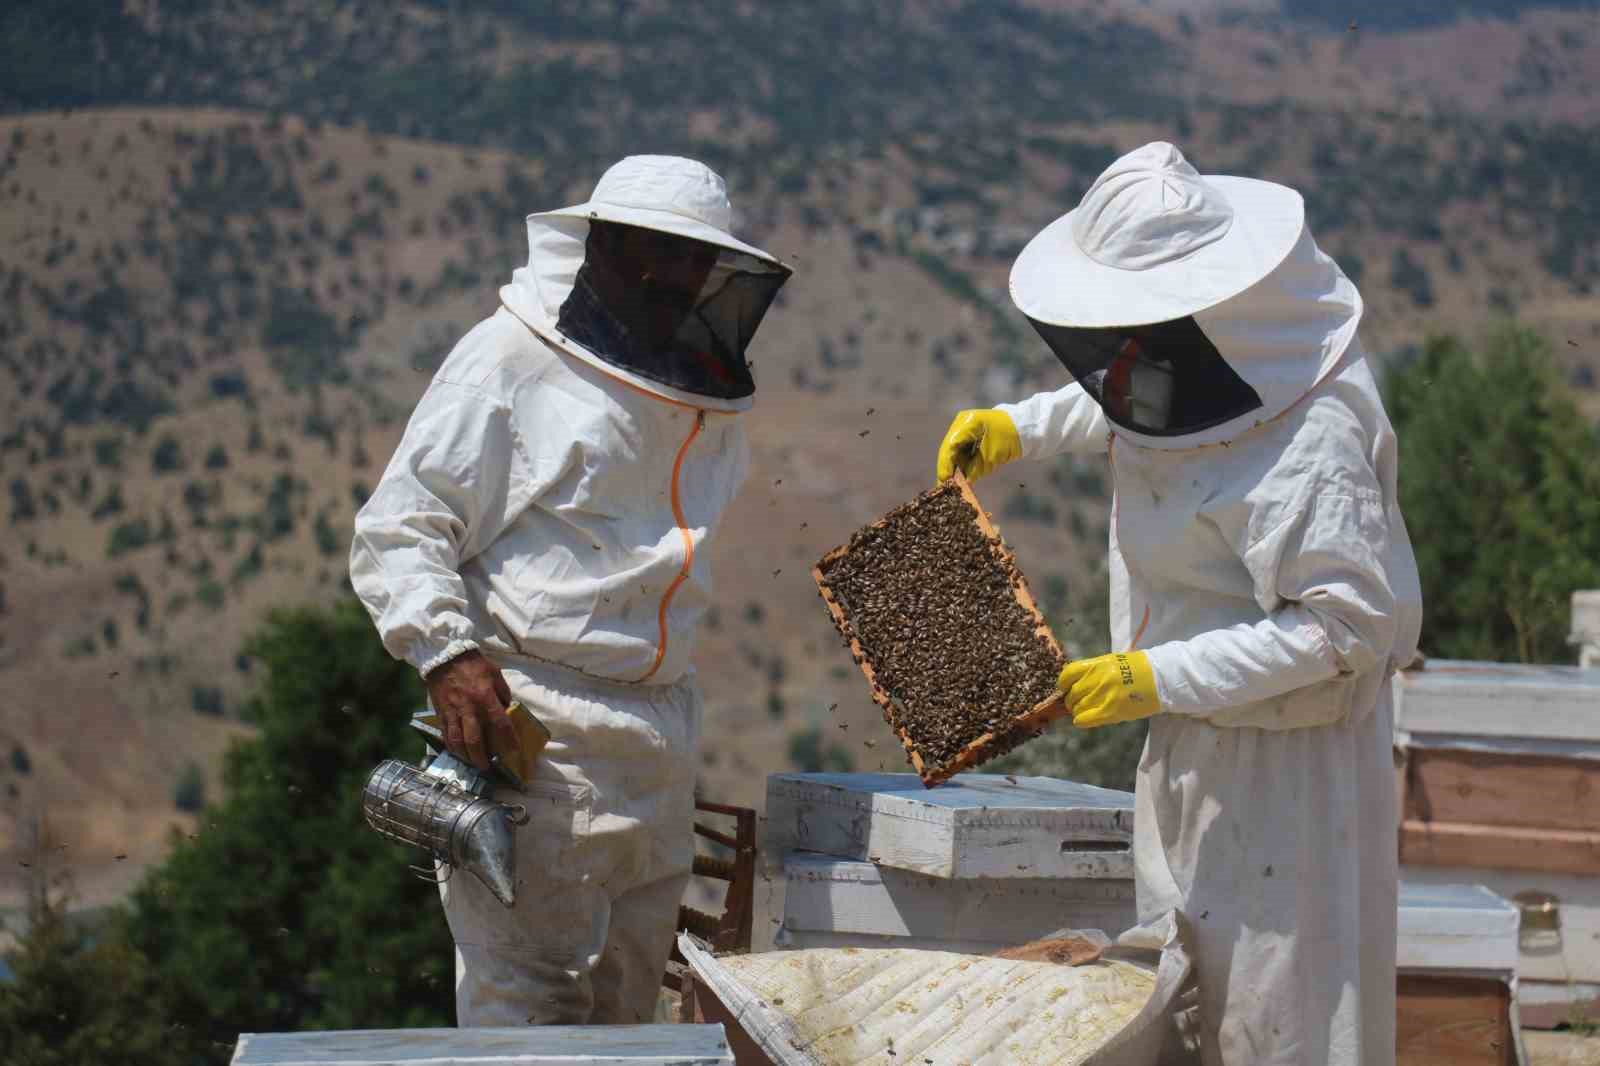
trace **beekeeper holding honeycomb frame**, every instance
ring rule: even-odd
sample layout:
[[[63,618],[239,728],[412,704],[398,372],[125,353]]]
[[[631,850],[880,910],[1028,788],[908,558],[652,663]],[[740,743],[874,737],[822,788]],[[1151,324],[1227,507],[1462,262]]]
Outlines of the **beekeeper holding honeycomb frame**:
[[[1397,860],[1390,675],[1414,657],[1421,616],[1419,578],[1396,493],[1397,443],[1356,331],[1363,305],[1356,287],[1312,239],[1299,193],[1268,181],[1199,174],[1173,145],[1153,142],[1118,159],[1097,179],[1078,206],[1037,234],[1012,267],[1011,297],[1076,380],[1066,388],[988,410],[961,411],[938,449],[937,476],[981,477],[1006,462],[1075,453],[1107,453],[1114,481],[1109,553],[1112,654],[1069,663],[1056,682],[1080,729],[1151,717],[1137,779],[1135,858],[1140,917],[1181,909],[1193,923],[1202,1017],[1202,1053],[1207,1066],[1375,1066],[1394,1063]]]

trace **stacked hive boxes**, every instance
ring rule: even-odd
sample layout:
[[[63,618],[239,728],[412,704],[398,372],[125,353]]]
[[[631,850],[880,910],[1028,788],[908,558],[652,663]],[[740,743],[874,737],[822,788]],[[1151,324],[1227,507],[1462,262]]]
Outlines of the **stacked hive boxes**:
[[[1517,1010],[1514,999],[1518,953],[1518,909],[1511,903],[1477,885],[1425,885],[1402,882],[1399,893],[1397,1066],[1426,1066],[1447,1061],[1457,1066],[1513,1066],[1522,1060]]]
[[[892,946],[982,952],[1025,942],[1064,928],[1099,929],[1113,937],[1136,923],[1131,851],[1133,795],[1049,778],[966,773],[930,790],[913,774],[779,774],[769,778],[754,933],[754,949],[841,946]]]
[[[1541,1027],[1566,1021],[1574,1011],[1591,1013],[1600,1006],[1600,726],[1600,669],[1433,660],[1395,678],[1397,782],[1401,797],[1400,856],[1404,879],[1417,884],[1481,883],[1521,907],[1518,989],[1523,1023]]]

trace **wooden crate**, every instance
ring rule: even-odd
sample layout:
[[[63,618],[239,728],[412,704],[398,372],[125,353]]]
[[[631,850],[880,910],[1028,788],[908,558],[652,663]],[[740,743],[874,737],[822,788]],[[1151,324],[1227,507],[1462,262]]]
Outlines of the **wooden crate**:
[[[1452,747],[1412,744],[1406,752],[1400,844],[1402,862],[1409,864],[1534,870],[1577,875],[1600,875],[1600,761],[1555,754],[1536,754],[1510,747]]]
[[[853,658],[863,672],[871,694],[907,752],[911,764],[926,785],[931,786],[1014,748],[1022,741],[1038,734],[1045,726],[1069,712],[1060,699],[1050,696],[1031,707],[1019,707],[1006,729],[981,735],[970,742],[957,755],[940,765],[931,765],[904,728],[896,724],[896,698],[880,684],[869,650],[864,648],[846,611],[828,583],[827,572],[831,565],[850,551],[848,543],[826,554],[811,572],[836,627],[847,642]],[[1061,649],[1031,594],[1011,552],[965,478],[958,471],[950,481],[906,505],[915,506],[941,492],[953,489],[971,509],[973,520],[989,543],[996,567],[1007,572],[1017,603],[1033,622],[1035,634],[1049,643],[1059,661],[1064,659]],[[886,525],[887,517],[869,525],[869,529]]]
[[[240,1034],[231,1066],[380,1066],[490,1066],[734,1066],[736,1058],[721,1024],[694,1025],[566,1026],[463,1029],[369,1030]]]
[[[1515,1066],[1518,1062],[1510,987],[1505,981],[1486,977],[1463,977],[1400,974],[1397,985],[1397,1066]]]

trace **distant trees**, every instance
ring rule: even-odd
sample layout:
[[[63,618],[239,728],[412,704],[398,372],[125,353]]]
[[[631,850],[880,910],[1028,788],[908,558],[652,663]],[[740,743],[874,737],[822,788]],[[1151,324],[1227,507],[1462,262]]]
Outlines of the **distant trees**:
[[[1426,268],[1412,257],[1408,249],[1401,247],[1396,250],[1391,263],[1390,280],[1394,287],[1408,294],[1416,307],[1425,308],[1433,305],[1435,298],[1430,275]]]
[[[46,893],[35,894],[28,911],[29,930],[9,959],[15,978],[0,985],[0,1060],[12,1066],[191,1066],[199,1051],[191,1034],[168,1023],[159,1010],[160,980],[150,961],[118,937],[101,937],[68,919],[63,900]],[[226,1052],[218,1048],[198,1061],[226,1062]]]
[[[445,1026],[452,1021],[452,945],[434,890],[407,869],[418,858],[365,829],[358,802],[365,776],[382,758],[421,752],[405,723],[424,696],[413,669],[388,657],[360,606],[350,598],[331,609],[275,613],[248,644],[248,652],[264,669],[244,713],[260,733],[230,750],[222,777],[223,797],[211,803],[199,767],[188,766],[173,787],[178,808],[203,812],[203,829],[174,843],[174,851],[137,889],[129,906],[92,931],[68,926],[57,899],[40,908],[11,961],[19,980],[0,986],[0,1061],[21,1066],[225,1064],[239,1031]]]
[[[1429,340],[1417,357],[1392,369],[1385,378],[1386,403],[1400,437],[1400,497],[1421,573],[1425,615],[1423,646],[1427,653],[1443,657],[1534,662],[1570,661],[1573,654],[1566,642],[1572,590],[1600,586],[1600,438],[1557,381],[1546,344],[1529,329],[1507,326],[1474,348],[1450,336]]]

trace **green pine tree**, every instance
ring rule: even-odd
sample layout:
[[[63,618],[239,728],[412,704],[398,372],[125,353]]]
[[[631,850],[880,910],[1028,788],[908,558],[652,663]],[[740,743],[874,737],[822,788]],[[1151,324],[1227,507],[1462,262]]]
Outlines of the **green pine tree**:
[[[67,913],[71,882],[50,873],[55,847],[38,825],[34,825],[23,868],[28,888],[27,929],[8,958],[14,979],[0,985],[0,1062],[13,1066],[187,1066],[196,1051],[193,1034],[165,1020],[159,978],[147,960],[117,935],[117,926],[82,921]]]
[[[1400,499],[1421,572],[1425,617],[1423,651],[1438,657],[1531,662],[1570,662],[1574,652],[1567,642],[1572,591],[1600,586],[1600,438],[1561,389],[1545,343],[1530,330],[1509,325],[1492,334],[1477,352],[1453,337],[1430,338],[1417,358],[1390,370],[1385,379],[1386,403],[1400,440]]]
[[[371,769],[385,757],[415,757],[421,750],[406,721],[424,697],[414,670],[388,657],[360,606],[350,599],[331,609],[276,612],[247,649],[264,667],[265,679],[245,711],[261,732],[228,753],[220,802],[207,809],[203,829],[193,838],[177,841],[172,855],[136,891],[126,928],[131,945],[161,968],[171,1002],[169,1021],[187,1025],[213,1049],[231,1045],[241,1031],[434,1026],[452,1024],[452,943],[433,888],[407,870],[421,855],[382,840],[366,826],[360,812],[360,790]]]

